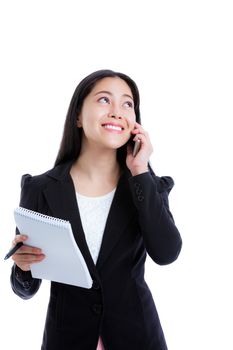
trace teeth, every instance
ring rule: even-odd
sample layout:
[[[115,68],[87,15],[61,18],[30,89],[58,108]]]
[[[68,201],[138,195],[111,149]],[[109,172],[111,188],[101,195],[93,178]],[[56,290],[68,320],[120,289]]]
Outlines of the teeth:
[[[117,126],[111,125],[107,125],[109,124],[105,125],[104,124],[104,128],[116,130],[121,131],[122,129],[122,128]]]

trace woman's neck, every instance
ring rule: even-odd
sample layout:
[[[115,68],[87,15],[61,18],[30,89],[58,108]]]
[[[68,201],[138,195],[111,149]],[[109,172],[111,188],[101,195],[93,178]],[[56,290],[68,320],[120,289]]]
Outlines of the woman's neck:
[[[82,152],[76,161],[73,165],[70,172],[72,178],[76,192],[88,196],[100,196],[110,192],[117,186],[121,173],[121,169],[119,164],[116,158],[116,151],[110,150],[100,152],[96,150],[92,152]]]
[[[104,150],[106,151],[95,149],[90,152],[81,150],[79,157],[73,165],[73,170],[80,172],[88,178],[88,179],[93,181],[101,179],[104,180],[114,180],[118,181],[121,171],[120,166],[117,160],[116,155],[116,150]]]

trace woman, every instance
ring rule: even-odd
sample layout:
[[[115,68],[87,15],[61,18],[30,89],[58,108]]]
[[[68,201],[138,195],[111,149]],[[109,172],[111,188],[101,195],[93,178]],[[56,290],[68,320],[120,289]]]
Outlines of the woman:
[[[156,263],[161,265],[171,263],[178,257],[182,243],[180,236],[168,207],[168,194],[173,186],[173,180],[169,177],[159,177],[155,175],[149,164],[152,147],[149,136],[140,124],[139,95],[136,84],[126,75],[108,70],[100,70],[89,75],[77,86],[68,109],[61,146],[53,169],[39,176],[23,175],[20,205],[29,209],[70,221],[76,241],[85,259],[93,280],[92,288],[88,289],[52,282],[42,347],[43,350],[95,350],[96,348],[108,350],[163,350],[167,348],[157,312],[149,289],[144,280],[144,265],[147,252]],[[13,255],[14,265],[12,269],[11,280],[13,291],[23,299],[31,298],[39,288],[41,281],[31,277],[30,264],[42,261],[45,257],[40,249],[24,245]],[[134,157],[132,143],[140,139],[141,148]],[[27,236],[18,234],[13,241],[13,245],[20,241],[26,242]]]

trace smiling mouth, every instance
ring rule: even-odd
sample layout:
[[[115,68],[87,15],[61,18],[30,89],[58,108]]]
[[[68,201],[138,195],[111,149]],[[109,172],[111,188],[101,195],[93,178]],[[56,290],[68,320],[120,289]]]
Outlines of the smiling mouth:
[[[116,131],[120,131],[124,130],[124,128],[120,126],[116,125],[108,124],[103,124],[102,126],[107,129],[116,130]]]

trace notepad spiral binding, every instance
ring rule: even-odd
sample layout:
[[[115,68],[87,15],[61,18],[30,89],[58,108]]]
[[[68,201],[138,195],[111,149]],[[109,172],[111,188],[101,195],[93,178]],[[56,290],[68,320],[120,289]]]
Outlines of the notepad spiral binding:
[[[26,216],[31,219],[36,221],[40,221],[45,222],[51,225],[54,225],[58,227],[63,227],[69,225],[70,225],[69,221],[62,219],[46,215],[32,210],[21,207],[18,207],[14,210],[15,214],[18,214],[22,216]]]

